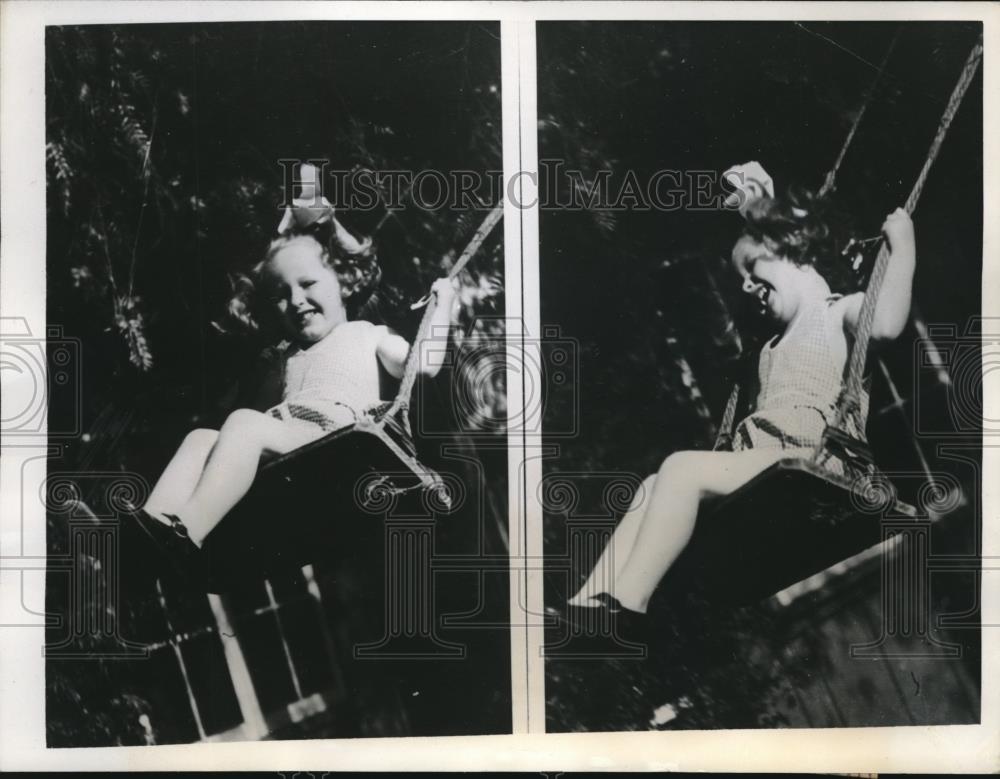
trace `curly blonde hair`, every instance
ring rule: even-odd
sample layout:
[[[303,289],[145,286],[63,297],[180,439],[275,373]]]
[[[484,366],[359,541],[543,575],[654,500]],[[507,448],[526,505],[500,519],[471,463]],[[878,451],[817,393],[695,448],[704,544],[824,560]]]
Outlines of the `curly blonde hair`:
[[[322,263],[336,274],[347,314],[349,319],[356,319],[372,297],[381,279],[381,272],[371,240],[363,241],[361,251],[351,253],[343,249],[335,239],[331,231],[321,226],[308,229],[293,229],[272,240],[263,259],[254,266],[249,274],[237,274],[232,281],[233,293],[228,306],[228,314],[244,326],[254,331],[259,330],[262,315],[259,291],[260,281],[268,265],[280,251],[298,241],[310,241],[315,243]]]

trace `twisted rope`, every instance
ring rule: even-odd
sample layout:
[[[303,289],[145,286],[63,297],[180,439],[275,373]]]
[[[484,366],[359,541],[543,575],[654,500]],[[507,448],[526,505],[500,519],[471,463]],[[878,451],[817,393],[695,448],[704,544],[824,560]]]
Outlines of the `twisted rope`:
[[[855,423],[855,429],[863,430],[865,421],[861,419],[860,399],[865,365],[877,301],[887,271],[889,252],[883,241],[871,273],[859,316],[859,321],[849,363],[847,378],[837,403],[837,412],[832,428],[843,429],[845,420],[849,418]],[[904,206],[907,213],[912,214],[921,195],[929,173],[967,90],[977,71],[982,58],[983,47],[981,38],[971,51],[943,114],[923,166]],[[858,114],[831,169],[828,173],[820,190],[820,196],[825,195],[833,188],[836,176],[871,101],[898,39],[898,28],[883,59],[865,102]],[[716,440],[715,449],[724,446],[731,437],[740,389],[737,382],[730,394]]]
[[[847,379],[838,404],[837,413],[833,427],[843,429],[844,421],[849,418],[855,423],[855,429],[862,430],[865,422],[860,417],[860,400],[864,371],[877,302],[888,266],[889,250],[883,241],[868,283],[859,315],[859,320],[850,359]],[[912,214],[923,191],[930,169],[937,157],[951,124],[978,69],[983,53],[982,38],[971,51],[943,114],[923,166],[904,205],[905,212]]]
[[[713,450],[723,450],[729,448],[732,440],[733,430],[740,392],[740,385],[737,381],[733,386],[728,399],[718,431]]]
[[[408,355],[403,374],[396,397],[383,416],[393,417],[400,414],[408,430],[407,413],[414,383],[419,370],[420,348],[422,342],[426,339],[436,305],[436,298],[432,295],[417,303],[415,307],[426,304],[426,309]],[[503,206],[498,204],[486,217],[448,274],[449,279],[455,278],[478,251],[482,244],[502,218]]]

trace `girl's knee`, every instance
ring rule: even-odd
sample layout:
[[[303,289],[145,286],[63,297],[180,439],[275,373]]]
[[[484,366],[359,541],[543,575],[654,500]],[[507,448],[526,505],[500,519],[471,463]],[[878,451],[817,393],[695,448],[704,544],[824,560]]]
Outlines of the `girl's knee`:
[[[260,412],[250,409],[237,409],[229,414],[220,432],[230,430],[238,430],[242,432],[253,430],[255,427],[259,427],[260,420],[267,417]]]
[[[657,477],[670,485],[672,491],[686,490],[701,494],[705,488],[706,480],[710,475],[712,464],[708,459],[705,452],[691,451],[680,451],[672,454],[666,458],[659,470]]]
[[[702,464],[700,456],[702,452],[680,451],[671,454],[664,461],[655,477],[674,479],[680,477],[685,478],[694,474]]]
[[[276,421],[265,414],[251,409],[237,409],[228,416],[220,431],[220,435],[226,439],[235,438],[243,442],[249,447],[257,447],[262,446],[264,441],[267,437],[268,426]]]
[[[657,474],[653,474],[646,477],[639,486],[636,492],[636,501],[641,502],[645,500],[652,492],[657,478]]]
[[[220,432],[212,429],[200,428],[189,432],[185,438],[185,445],[201,448],[207,448],[212,446],[216,441]]]

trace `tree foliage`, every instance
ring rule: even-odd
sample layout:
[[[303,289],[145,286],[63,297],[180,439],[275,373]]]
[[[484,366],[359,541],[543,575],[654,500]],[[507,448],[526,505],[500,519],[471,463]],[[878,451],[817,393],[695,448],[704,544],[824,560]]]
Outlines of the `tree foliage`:
[[[49,466],[51,470],[139,474],[151,484],[191,427],[216,427],[235,406],[254,404],[257,356],[268,344],[231,329],[225,316],[235,274],[248,271],[262,256],[281,218],[283,159],[326,159],[336,171],[497,171],[501,165],[498,25],[486,23],[290,23],[49,27],[46,42],[46,103],[48,320],[82,342],[83,394],[79,410],[53,403],[49,419],[80,413],[84,436],[69,442]],[[461,312],[452,334],[456,370],[421,391],[421,412],[448,420],[464,445],[463,430],[503,438],[506,413],[503,371],[482,367],[504,359],[503,231],[498,229],[461,275]],[[87,660],[54,660],[48,664],[49,735],[52,745],[144,743],[137,716],[148,715],[163,741],[195,739],[184,699],[172,698],[149,677],[151,662],[93,659],[94,674],[81,673]],[[341,218],[354,231],[374,237],[384,276],[379,316],[411,336],[419,320],[409,308],[450,266],[488,211],[460,207],[424,208],[409,195],[397,210],[341,211]],[[117,621],[132,639],[164,640],[155,581],[141,565],[142,550],[131,545]],[[446,526],[438,543],[465,550],[480,521],[489,547],[502,546],[506,514],[505,459],[484,457],[487,516]],[[202,594],[197,604],[176,588],[166,594],[176,621],[210,620]],[[50,610],[70,617],[72,588],[53,573],[48,590]],[[49,517],[49,550],[67,548],[68,517],[53,509]],[[100,556],[85,555],[80,564],[99,571]],[[450,384],[482,381],[486,386],[455,391]],[[97,597],[80,611],[106,608]],[[81,638],[79,652],[99,651]],[[97,508],[99,496],[81,494]]]
[[[730,22],[540,22],[538,29],[539,158],[562,160],[590,182],[599,171],[609,171],[612,194],[633,177],[643,185],[661,171],[675,171],[683,199],[676,207],[541,211],[540,276],[542,318],[575,345],[581,380],[573,387],[554,387],[546,410],[545,429],[577,431],[546,463],[547,474],[631,474],[641,480],[674,451],[710,448],[734,377],[755,367],[755,348],[767,334],[746,310],[728,257],[741,225],[736,213],[694,206],[694,185],[700,172],[714,177],[733,164],[758,159],[782,188],[795,184],[818,188],[866,98],[876,84],[868,110],[836,180],[839,205],[863,237],[877,234],[885,214],[901,204],[920,168],[948,95],[979,32],[978,25]],[[754,660],[773,638],[773,621],[757,609],[735,614],[710,608],[689,583],[667,578],[651,603],[651,629],[664,638],[647,663],[550,660],[547,669],[550,730],[648,729],[654,707],[672,701],[679,715],[663,727],[745,727],[780,723],[778,702],[795,672]],[[968,94],[915,215],[919,252],[915,299],[926,320],[962,322],[979,308],[981,257],[981,80]],[[918,469],[908,431],[889,426],[890,416],[873,413],[868,435],[883,468]],[[910,333],[883,354],[899,387],[915,387]],[[546,553],[556,560],[568,549],[566,512],[548,510],[545,520]],[[557,569],[547,576],[546,601],[558,609],[568,586]],[[575,507],[582,517],[603,516],[608,507],[589,497]],[[883,76],[876,82],[878,66],[895,35],[899,37]],[[876,378],[872,408],[879,409],[890,393]]]

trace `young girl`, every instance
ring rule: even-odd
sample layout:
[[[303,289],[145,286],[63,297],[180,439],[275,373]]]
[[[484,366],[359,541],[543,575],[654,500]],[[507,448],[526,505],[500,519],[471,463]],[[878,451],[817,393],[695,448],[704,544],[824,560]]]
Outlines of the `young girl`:
[[[805,194],[776,199],[765,194],[745,203],[745,229],[732,250],[732,263],[743,280],[742,291],[755,298],[762,314],[772,321],[779,332],[761,350],[759,362],[759,391],[749,414],[736,428],[731,451],[681,451],[668,456],[656,474],[646,478],[586,583],[568,602],[576,608],[604,608],[638,625],[655,588],[690,540],[702,499],[728,495],[781,458],[808,455],[817,444],[833,414],[864,294],[860,292],[844,295],[832,294],[831,284],[838,287],[847,263],[822,212],[823,202]],[[892,253],[876,311],[872,331],[874,342],[897,338],[908,320],[915,255],[912,221],[903,209],[896,209],[881,226]]]
[[[292,343],[283,353],[283,402],[264,413],[242,408],[231,413],[219,430],[197,429],[187,435],[136,517],[140,527],[170,555],[177,566],[195,576],[203,572],[199,549],[210,532],[248,491],[263,460],[288,452],[353,423],[365,409],[380,402],[379,363],[395,378],[402,378],[410,344],[387,328],[353,318],[372,292],[379,274],[369,243],[355,242],[333,217],[330,206],[318,219],[319,208],[296,201],[296,207],[282,223],[283,234],[272,242],[264,258],[253,271],[255,293],[263,293],[268,308],[278,317]],[[456,293],[450,279],[438,279],[431,289],[438,300],[430,332],[449,324]],[[433,377],[441,369],[444,349],[427,349],[421,356],[420,373]],[[241,295],[230,309],[249,320]]]

